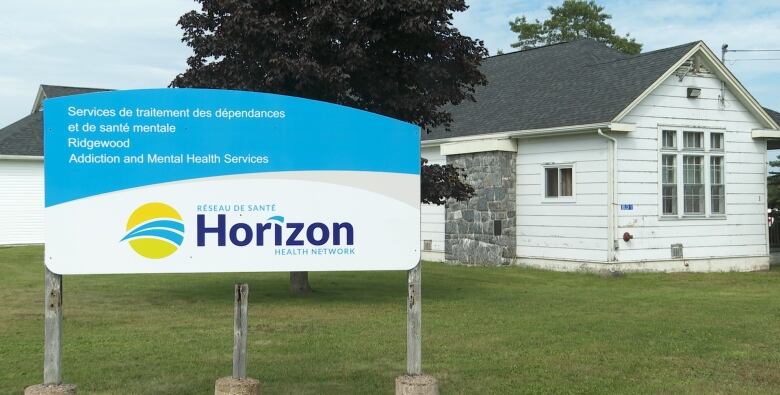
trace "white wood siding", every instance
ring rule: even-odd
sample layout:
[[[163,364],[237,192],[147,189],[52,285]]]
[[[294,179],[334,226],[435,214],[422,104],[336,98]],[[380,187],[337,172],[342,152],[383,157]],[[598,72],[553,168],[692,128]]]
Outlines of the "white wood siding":
[[[429,204],[421,204],[421,251],[425,252],[423,244],[425,240],[431,240],[432,246],[430,251],[441,253],[433,255],[426,254],[425,259],[443,260],[445,233],[445,205],[440,206]],[[446,164],[446,158],[440,154],[440,149],[437,145],[436,147],[425,147],[421,149],[421,154],[423,158],[428,159],[428,164],[437,164],[442,165]],[[433,258],[439,255],[439,259]]]
[[[635,238],[627,243],[620,240],[617,255],[619,261],[661,260],[671,258],[670,244],[683,243],[685,258],[752,256],[767,254],[765,184],[766,143],[751,138],[751,129],[762,127],[733,94],[727,91],[725,108],[717,101],[721,91],[720,81],[712,75],[686,76],[681,83],[677,76],[669,77],[620,122],[636,123],[636,131],[624,135],[614,134],[618,139],[618,204],[634,204],[634,211],[618,210],[618,236],[629,231]],[[664,126],[698,128],[725,133],[725,163],[726,219],[665,219],[660,218],[659,149],[659,129]],[[702,88],[700,99],[686,98],[686,88],[692,86]]]
[[[44,214],[43,161],[30,161],[0,160],[0,245],[43,243],[44,239]]]
[[[517,257],[606,261],[607,240],[607,140],[593,133],[519,140],[516,170],[517,188]],[[552,202],[543,197],[543,165],[553,163],[574,164],[574,202]]]

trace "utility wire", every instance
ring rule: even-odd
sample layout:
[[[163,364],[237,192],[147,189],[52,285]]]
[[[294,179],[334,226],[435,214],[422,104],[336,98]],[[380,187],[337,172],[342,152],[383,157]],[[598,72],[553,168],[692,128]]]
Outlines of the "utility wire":
[[[780,52],[780,49],[757,49],[737,50],[733,50],[727,49],[726,52]]]
[[[727,60],[727,62],[731,62],[750,61],[780,61],[780,58],[750,58],[746,59],[739,59]]]

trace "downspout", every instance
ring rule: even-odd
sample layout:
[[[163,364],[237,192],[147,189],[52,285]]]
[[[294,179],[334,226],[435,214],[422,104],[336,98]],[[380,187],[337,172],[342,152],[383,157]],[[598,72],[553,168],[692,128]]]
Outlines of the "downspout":
[[[768,224],[765,224],[764,229],[765,229],[766,249],[766,253],[768,256],[771,254],[771,250],[769,236],[769,228]],[[764,183],[764,205],[768,208],[768,178]],[[768,174],[769,169],[769,165],[767,161],[764,161],[765,168],[764,170],[764,174]],[[766,140],[765,148],[766,148],[768,153],[768,146],[769,140]]]
[[[607,214],[608,218],[607,245],[607,260],[611,262],[616,261],[616,250],[618,246],[616,234],[618,226],[616,209],[617,205],[617,150],[618,144],[616,139],[603,133],[602,129],[598,127],[597,133],[601,136],[609,140],[608,145],[608,156],[607,160],[608,168],[608,180],[607,191],[608,196],[607,200],[608,210]]]

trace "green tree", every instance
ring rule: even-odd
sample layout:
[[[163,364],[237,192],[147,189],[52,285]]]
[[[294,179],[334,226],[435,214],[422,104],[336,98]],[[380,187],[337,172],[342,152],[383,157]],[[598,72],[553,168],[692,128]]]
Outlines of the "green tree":
[[[326,101],[371,111],[417,124],[426,130],[439,126],[447,127],[453,119],[444,105],[454,105],[473,98],[475,87],[487,83],[479,68],[481,59],[488,54],[482,42],[463,35],[452,25],[453,12],[466,11],[465,0],[399,0],[395,1],[311,0],[196,0],[201,6],[201,11],[189,11],[177,21],[184,31],[182,40],[194,51],[187,61],[188,68],[171,82],[171,87],[200,87],[270,92]],[[465,183],[460,170],[450,165],[427,165],[423,159],[421,163],[422,203],[443,204],[447,198],[464,199],[473,195],[473,188]],[[291,292],[304,293],[310,290],[307,273],[291,273]]]
[[[774,170],[780,167],[780,155],[774,160],[769,161],[769,174],[767,178],[767,208],[780,208],[780,171]]]
[[[637,54],[641,52],[642,44],[638,43],[627,34],[625,37],[617,35],[614,28],[607,21],[611,19],[610,15],[603,12],[604,8],[597,5],[595,1],[573,0],[564,0],[560,7],[548,7],[550,18],[541,23],[538,19],[530,23],[524,15],[509,22],[511,30],[518,35],[518,41],[512,44],[512,47],[523,49],[575,40],[579,38],[591,38],[617,50],[629,54]]]

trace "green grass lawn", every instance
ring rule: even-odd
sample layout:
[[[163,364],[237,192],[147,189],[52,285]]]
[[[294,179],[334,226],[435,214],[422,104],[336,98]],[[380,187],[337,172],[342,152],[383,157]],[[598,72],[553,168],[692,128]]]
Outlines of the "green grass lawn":
[[[428,263],[423,270],[423,369],[439,379],[442,394],[543,393],[725,393],[780,393],[780,271],[718,274],[631,274],[617,278],[603,278],[596,275],[548,272],[514,267],[502,268],[457,267]],[[395,377],[405,369],[405,273],[398,272],[311,273],[314,295],[302,298],[287,296],[287,274],[145,275],[77,276],[64,278],[64,330],[63,371],[65,382],[78,384],[80,394],[213,394],[214,380],[231,372],[233,282],[244,281],[250,284],[249,375],[264,382],[264,394],[391,394]],[[20,394],[24,387],[42,381],[42,247],[0,248],[0,394]]]

